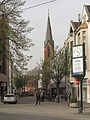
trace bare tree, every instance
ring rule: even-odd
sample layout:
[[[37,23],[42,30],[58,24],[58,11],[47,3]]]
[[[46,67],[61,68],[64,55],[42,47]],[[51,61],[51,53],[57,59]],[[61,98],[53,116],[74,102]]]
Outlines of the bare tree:
[[[47,93],[47,89],[51,79],[50,66],[50,62],[44,61],[42,68],[42,84],[44,87],[46,91],[46,95]]]
[[[65,63],[65,49],[64,48],[60,49],[59,50],[58,46],[54,52],[54,56],[50,63],[51,77],[54,82],[56,86],[57,92],[57,102],[59,102],[59,87],[63,77],[65,76],[65,66],[66,68]]]
[[[11,60],[16,65],[20,68],[21,68],[26,65],[26,61],[27,61],[32,57],[28,55],[25,55],[24,57],[23,51],[29,51],[31,47],[32,46],[33,46],[32,40],[28,37],[28,33],[30,33],[31,32],[33,28],[29,27],[28,28],[29,21],[24,21],[26,20],[22,19],[22,7],[24,6],[25,2],[25,0],[3,0],[1,1],[0,2],[0,58],[5,57],[3,56],[7,57],[7,59]]]

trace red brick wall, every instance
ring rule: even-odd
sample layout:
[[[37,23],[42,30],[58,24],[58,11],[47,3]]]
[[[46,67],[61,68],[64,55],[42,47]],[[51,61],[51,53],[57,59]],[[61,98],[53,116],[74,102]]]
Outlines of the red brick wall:
[[[44,59],[48,59],[48,45],[50,49],[50,59],[52,59],[54,54],[53,51],[53,49],[50,43],[48,41],[46,48],[44,48],[44,52],[45,50],[44,55]]]

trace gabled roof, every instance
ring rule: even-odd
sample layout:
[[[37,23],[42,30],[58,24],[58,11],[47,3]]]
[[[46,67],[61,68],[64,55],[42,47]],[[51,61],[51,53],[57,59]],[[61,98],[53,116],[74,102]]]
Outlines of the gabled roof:
[[[82,23],[79,22],[73,22],[73,25],[74,23],[76,30],[80,25]]]
[[[87,6],[89,14],[90,14],[90,6]]]
[[[71,23],[74,29],[74,31],[79,27],[81,23],[79,22],[75,22],[71,21]]]
[[[80,25],[76,31],[79,31],[77,30],[88,28],[87,23],[84,23]]]
[[[88,16],[90,19],[90,5],[85,5],[85,8]]]

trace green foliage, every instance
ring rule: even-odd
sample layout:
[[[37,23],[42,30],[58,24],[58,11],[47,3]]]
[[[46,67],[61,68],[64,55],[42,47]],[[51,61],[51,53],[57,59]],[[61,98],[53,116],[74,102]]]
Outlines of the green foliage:
[[[18,88],[23,88],[23,84],[24,86],[23,81],[23,77],[19,75],[15,77],[14,80],[14,84],[18,90]]]

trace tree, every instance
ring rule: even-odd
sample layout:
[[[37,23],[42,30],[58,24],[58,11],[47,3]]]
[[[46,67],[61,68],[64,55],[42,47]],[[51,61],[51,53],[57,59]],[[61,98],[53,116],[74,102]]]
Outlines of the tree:
[[[72,53],[69,53],[72,52],[72,48],[71,47],[71,52],[68,45],[65,49],[65,68],[66,66],[65,73],[65,81],[66,93],[68,96],[68,98],[71,93],[72,88],[70,82],[69,78],[70,78],[71,71],[71,67],[72,61],[71,62],[72,58],[71,60],[72,56]],[[69,102],[69,97],[68,99],[68,104]]]
[[[59,87],[63,77],[65,76],[65,66],[66,68],[65,63],[65,51],[62,47],[62,49],[58,49],[58,46],[54,52],[54,56],[50,63],[51,75],[51,77],[54,82],[56,86],[57,92],[57,102],[59,102]]]
[[[5,56],[8,59],[12,61],[13,61],[13,63],[19,67],[19,69],[24,67],[26,64],[26,62],[33,56],[29,56],[25,55],[24,57],[23,51],[29,51],[31,47],[32,46],[33,46],[32,40],[29,38],[28,33],[30,33],[31,32],[33,28],[29,27],[28,28],[29,21],[24,21],[26,20],[22,19],[22,12],[23,12],[21,8],[24,6],[25,2],[24,0],[4,0],[0,1],[0,59]]]
[[[19,75],[18,75],[14,77],[14,84],[17,89],[22,88],[23,88],[24,84],[23,83],[23,77]]]
[[[45,60],[42,66],[42,84],[46,90],[46,95],[47,93],[47,89],[51,79],[50,66],[50,62],[46,61]]]
[[[46,91],[46,95],[47,93],[47,89],[49,84],[51,80],[50,66],[50,60],[49,59],[45,60],[41,60],[43,59],[39,60],[41,61],[39,65],[38,63],[39,73],[40,75],[41,73],[42,85],[45,89]]]

